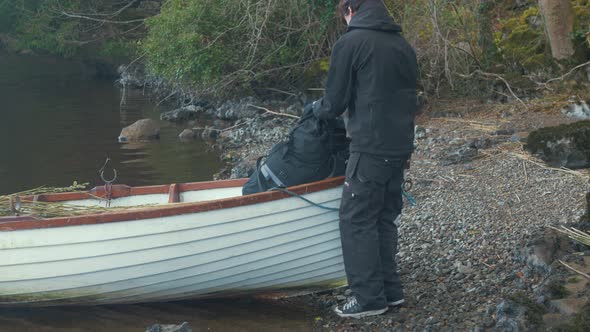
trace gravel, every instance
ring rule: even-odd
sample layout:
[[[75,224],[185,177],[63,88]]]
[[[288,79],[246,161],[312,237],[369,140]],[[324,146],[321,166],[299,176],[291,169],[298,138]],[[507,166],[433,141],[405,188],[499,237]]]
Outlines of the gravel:
[[[429,331],[477,331],[490,328],[498,330],[523,323],[509,320],[503,316],[500,323],[495,315],[503,309],[498,307],[507,295],[520,291],[531,294],[530,284],[540,282],[541,275],[530,272],[523,257],[527,244],[548,225],[563,225],[576,223],[585,210],[585,194],[590,191],[589,171],[571,172],[550,168],[524,152],[520,141],[513,138],[517,131],[519,136],[539,126],[541,114],[534,115],[535,121],[527,122],[528,117],[521,114],[504,112],[496,115],[478,113],[462,119],[422,118],[417,146],[407,178],[412,179],[414,187],[410,192],[419,204],[415,208],[406,203],[400,231],[398,261],[406,295],[406,305],[401,308],[389,310],[386,314],[357,321],[341,319],[331,313],[332,306],[346,299],[345,289],[303,299],[306,304],[315,306],[322,319],[314,323],[314,329],[330,331],[418,330]],[[241,164],[266,153],[273,144],[287,137],[288,129],[294,121],[288,118],[258,115],[237,130],[222,134],[221,140],[226,160],[230,165]],[[550,123],[568,122],[566,116],[551,114]],[[228,167],[220,176],[238,176]]]

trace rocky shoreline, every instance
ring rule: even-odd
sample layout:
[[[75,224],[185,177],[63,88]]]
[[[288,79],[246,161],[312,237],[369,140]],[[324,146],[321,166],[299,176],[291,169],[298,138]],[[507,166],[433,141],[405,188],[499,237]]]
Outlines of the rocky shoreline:
[[[391,310],[382,316],[358,321],[343,320],[330,313],[330,308],[345,297],[339,292],[319,297],[319,306],[325,314],[316,324],[317,330],[338,331],[488,331],[568,330],[567,324],[574,323],[576,315],[587,309],[590,294],[589,281],[560,265],[559,260],[590,273],[590,253],[546,226],[573,225],[589,230],[590,225],[577,222],[586,211],[586,195],[590,189],[588,170],[578,172],[549,167],[523,151],[519,136],[547,122],[569,122],[559,114],[525,114],[518,112],[508,115],[487,110],[458,118],[423,118],[421,124],[425,132],[413,157],[413,165],[408,174],[415,184],[411,192],[419,203],[416,207],[406,206],[400,230],[400,249],[397,257],[406,291],[406,305],[400,309]],[[570,331],[584,331],[588,326],[587,320],[584,326]],[[555,288],[565,290],[556,295]],[[529,116],[539,120],[536,125]],[[468,146],[473,152],[464,153]]]
[[[476,101],[433,102],[418,121],[416,150],[408,176],[415,184],[411,192],[418,202],[416,207],[406,206],[400,233],[400,249],[397,257],[406,289],[406,304],[381,316],[358,320],[341,320],[331,312],[333,306],[345,300],[347,293],[345,289],[302,297],[292,300],[311,309],[310,322],[314,330],[337,331],[441,331],[516,331],[539,330],[583,331],[589,324],[583,313],[589,311],[590,281],[565,267],[560,261],[586,273],[590,273],[590,252],[547,226],[574,225],[588,231],[590,224],[578,222],[586,210],[586,194],[590,192],[589,171],[550,167],[524,149],[528,133],[540,128],[575,122],[564,109],[565,97],[560,104],[531,101],[529,110],[522,110],[518,104],[487,104]],[[304,105],[294,98],[266,103],[251,97],[222,103],[193,102],[162,115],[162,119],[188,124],[182,136],[189,139],[201,136],[219,150],[226,167],[216,174],[215,179],[248,177],[258,157],[266,154],[274,144],[284,140]],[[211,125],[199,124],[197,120],[202,113],[212,118]]]
[[[530,131],[546,126],[574,122],[558,111],[539,113],[513,110],[510,105],[501,105],[455,117],[432,117],[429,112],[422,116],[418,130],[417,148],[408,177],[413,180],[414,187],[411,192],[418,201],[418,207],[407,206],[400,231],[400,250],[397,257],[406,289],[406,305],[379,317],[353,321],[340,319],[331,312],[332,307],[346,298],[346,289],[299,298],[300,303],[315,309],[312,323],[315,330],[338,331],[354,331],[459,330],[486,331],[567,330],[565,326],[576,321],[576,315],[587,309],[590,296],[588,281],[560,264],[559,260],[590,273],[590,253],[547,226],[574,225],[588,230],[590,225],[577,223],[585,212],[586,194],[590,191],[589,170],[574,171],[550,167],[524,150],[523,143]],[[213,144],[220,148],[227,167],[218,174],[217,178],[236,178],[248,176],[258,156],[264,155],[272,145],[284,139],[295,119],[247,107],[256,103],[251,98],[234,104],[232,116],[228,117],[221,107],[209,113],[228,122]],[[271,104],[264,107],[276,109],[279,114],[294,114],[283,107]]]

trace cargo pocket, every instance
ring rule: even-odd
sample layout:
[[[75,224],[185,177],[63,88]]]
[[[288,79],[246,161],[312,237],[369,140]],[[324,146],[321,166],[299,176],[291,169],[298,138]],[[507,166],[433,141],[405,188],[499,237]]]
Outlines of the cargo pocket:
[[[347,162],[346,170],[345,171],[345,175],[347,179],[353,179],[354,176],[356,172],[356,170],[360,156],[360,154],[358,153],[351,153]]]
[[[362,223],[366,221],[369,211],[370,211],[371,197],[373,186],[364,183],[359,180],[357,174],[359,165],[359,161],[362,156],[358,153],[351,153],[347,164],[346,173],[346,177],[343,190],[339,213],[340,221],[342,223],[349,224]]]
[[[364,183],[370,182],[382,185],[387,183],[392,178],[394,170],[400,167],[401,161],[398,159],[389,159],[381,157],[377,157],[365,154],[362,154],[358,161],[356,173],[358,180]]]

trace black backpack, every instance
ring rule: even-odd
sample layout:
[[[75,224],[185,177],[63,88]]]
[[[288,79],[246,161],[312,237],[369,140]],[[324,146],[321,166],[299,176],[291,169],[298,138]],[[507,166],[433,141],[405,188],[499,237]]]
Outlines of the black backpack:
[[[348,149],[349,141],[346,135],[344,123],[341,119],[329,120],[320,120],[316,118],[310,108],[306,108],[304,113],[295,126],[290,132],[288,140],[274,145],[267,156],[259,158],[254,172],[247,183],[242,188],[243,195],[251,194],[277,187],[287,187],[321,180],[329,177],[343,175],[345,171],[345,163],[348,158]]]

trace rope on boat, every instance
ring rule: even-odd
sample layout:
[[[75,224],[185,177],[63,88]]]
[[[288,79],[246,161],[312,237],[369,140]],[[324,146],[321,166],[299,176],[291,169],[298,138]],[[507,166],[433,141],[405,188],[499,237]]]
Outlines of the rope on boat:
[[[280,187],[274,187],[267,190],[270,191],[277,191],[285,193],[293,197],[297,197],[310,204],[317,207],[331,211],[339,211],[339,208],[336,208],[328,207],[318,203],[316,203],[296,193]],[[408,201],[412,206],[416,206],[417,205],[416,200],[412,197],[413,196],[404,190],[402,190],[402,194]]]
[[[291,196],[299,198],[308,203],[314,206],[331,211],[339,211],[339,208],[334,208],[325,206],[314,202],[296,193],[280,187],[274,187],[269,189],[269,191],[277,191],[285,193]]]

